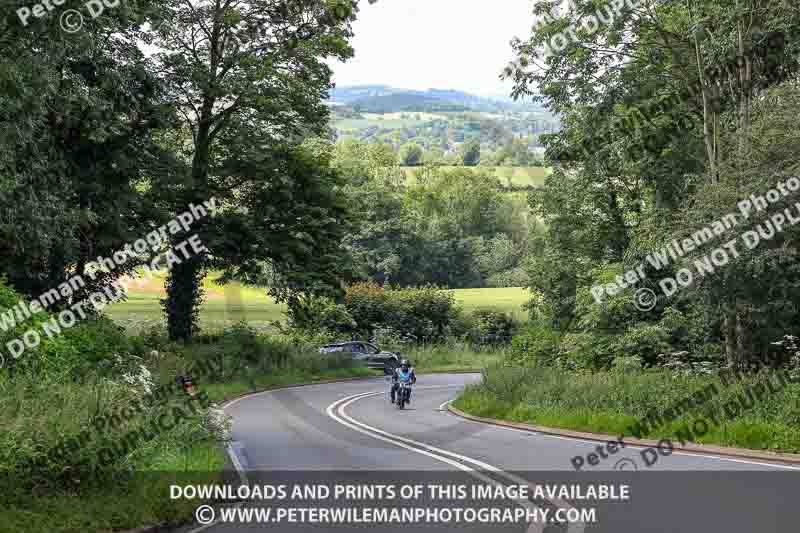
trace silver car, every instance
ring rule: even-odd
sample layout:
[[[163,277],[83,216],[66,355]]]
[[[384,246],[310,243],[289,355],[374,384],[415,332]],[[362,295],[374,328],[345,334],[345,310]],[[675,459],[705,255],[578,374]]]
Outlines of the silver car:
[[[328,344],[324,345],[319,349],[319,353],[323,354],[332,353],[351,353],[354,360],[361,362],[370,368],[381,370],[387,375],[391,375],[399,365],[401,360],[399,353],[389,352],[383,351],[375,345],[368,342],[358,341],[347,341]]]

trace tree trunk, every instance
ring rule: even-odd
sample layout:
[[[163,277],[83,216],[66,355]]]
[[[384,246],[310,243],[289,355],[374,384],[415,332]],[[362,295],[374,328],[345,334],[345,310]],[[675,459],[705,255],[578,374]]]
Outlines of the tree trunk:
[[[199,307],[202,302],[203,291],[200,285],[205,275],[204,261],[202,257],[193,256],[174,266],[165,282],[167,298],[161,301],[167,315],[169,338],[175,341],[188,341],[199,329]]]
[[[749,308],[743,305],[739,305],[736,311],[736,358],[741,368],[749,368],[752,361],[753,348],[751,318]]]
[[[699,41],[695,32],[694,39],[695,51],[703,110],[703,136],[709,168],[710,178],[712,183],[717,182],[719,178],[717,166],[717,156],[716,145],[714,141],[714,136],[710,125],[714,120],[714,114],[709,102],[708,93],[704,71],[703,59],[700,50]]]
[[[731,367],[735,370],[739,370],[736,337],[736,314],[735,305],[727,304],[723,310],[724,315],[723,324],[723,333],[726,359]]]
[[[169,335],[171,340],[189,341],[199,329],[198,315],[202,297],[201,283],[205,273],[205,257],[200,255],[190,257],[172,269],[165,284],[167,296],[162,302],[167,318]],[[179,213],[189,211],[191,203],[200,204],[209,198],[208,186],[209,164],[211,147],[210,134],[214,102],[213,98],[207,96],[202,107],[195,144],[195,151],[192,163],[192,179],[191,186],[184,201],[183,208],[178,210]],[[202,220],[193,225],[193,231],[200,232],[206,221]]]

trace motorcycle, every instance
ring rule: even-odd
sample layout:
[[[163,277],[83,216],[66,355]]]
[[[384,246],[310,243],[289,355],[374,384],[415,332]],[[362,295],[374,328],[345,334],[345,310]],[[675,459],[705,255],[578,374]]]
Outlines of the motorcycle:
[[[409,400],[411,388],[412,386],[410,382],[399,382],[399,386],[397,392],[396,401],[398,408],[402,410]]]

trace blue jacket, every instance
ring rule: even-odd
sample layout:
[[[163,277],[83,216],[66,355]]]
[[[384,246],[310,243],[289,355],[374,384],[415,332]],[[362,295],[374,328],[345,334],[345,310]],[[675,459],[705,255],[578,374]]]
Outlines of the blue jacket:
[[[398,367],[395,371],[392,377],[392,382],[397,383],[400,381],[410,381],[413,385],[416,381],[416,377],[415,372],[413,367],[409,367],[408,373],[404,376],[402,369]]]

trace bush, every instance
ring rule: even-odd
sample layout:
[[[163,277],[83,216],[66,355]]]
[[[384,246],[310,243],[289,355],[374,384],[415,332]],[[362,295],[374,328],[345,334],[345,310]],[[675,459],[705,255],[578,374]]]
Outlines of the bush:
[[[642,319],[643,313],[634,306],[634,297],[635,291],[631,288],[624,289],[614,296],[605,296],[601,304],[597,302],[591,292],[591,288],[596,285],[611,283],[615,281],[616,276],[624,274],[624,266],[618,262],[591,271],[589,279],[577,289],[575,311],[577,329],[584,331],[624,332],[628,325]]]
[[[562,337],[556,361],[556,365],[562,368],[572,370],[597,370],[609,368],[617,353],[614,347],[614,337],[589,333],[569,333]]]
[[[486,283],[487,287],[524,287],[530,285],[530,278],[524,268],[517,267],[504,271],[493,274],[487,278]]]
[[[381,286],[373,282],[354,284],[346,289],[345,300],[345,305],[349,313],[356,323],[359,333],[371,332],[376,326],[388,322],[387,317],[391,314],[392,308],[388,291]]]
[[[534,323],[526,328],[523,332],[513,337],[511,354],[509,360],[516,363],[537,365],[541,364],[546,365],[550,365],[554,363],[558,353],[561,336],[558,332],[547,326],[539,323]]]
[[[70,381],[81,382],[84,376],[106,367],[113,365],[114,358],[119,355],[125,357],[133,351],[134,345],[126,335],[124,329],[118,326],[111,320],[104,317],[93,317],[79,322],[70,328],[62,327],[53,314],[39,312],[7,331],[0,331],[0,345],[4,346],[13,340],[21,339],[27,331],[34,330],[39,334],[40,342],[36,347],[26,347],[24,352],[17,358],[13,358],[10,353],[3,354],[9,367],[16,374],[34,375],[40,380],[52,383],[58,383]],[[0,314],[13,313],[12,309],[22,298],[0,277]],[[51,323],[53,334],[46,334],[42,328],[45,323]]]
[[[492,309],[480,309],[473,312],[473,324],[467,335],[469,340],[476,345],[492,345],[509,344],[517,330],[518,326],[510,314]]]
[[[307,332],[315,332],[324,331],[339,336],[350,336],[357,330],[358,325],[344,305],[338,304],[329,298],[321,297],[310,297],[290,305],[287,312],[288,324],[290,328]]]
[[[611,366],[612,371],[619,374],[635,374],[641,372],[643,368],[643,362],[641,358],[637,356],[621,356],[613,359]]]
[[[365,337],[373,337],[376,329],[390,327],[400,337],[410,337],[417,341],[437,342],[446,339],[451,333],[451,327],[457,318],[454,296],[450,293],[433,287],[388,290],[374,283],[361,283],[348,288],[345,298],[345,305],[350,315],[355,320],[359,334]]]
[[[630,329],[622,335],[616,338],[613,345],[618,355],[637,356],[641,358],[647,366],[655,366],[658,360],[658,355],[672,350],[670,343],[670,333],[664,328],[658,325],[650,324],[640,324]]]

